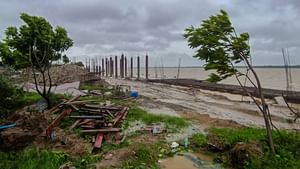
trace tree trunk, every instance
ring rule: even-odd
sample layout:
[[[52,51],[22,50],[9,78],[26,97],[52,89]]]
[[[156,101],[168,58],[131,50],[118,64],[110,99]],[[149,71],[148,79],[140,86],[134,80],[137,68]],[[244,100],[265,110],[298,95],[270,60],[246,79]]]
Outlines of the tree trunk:
[[[271,125],[270,119],[268,115],[268,107],[265,101],[264,94],[263,94],[261,86],[260,81],[257,74],[250,63],[249,62],[246,58],[242,56],[253,74],[256,80],[257,84],[258,92],[261,100],[262,106],[262,111],[264,118],[266,128],[268,139],[269,145],[273,153],[275,153],[275,150],[273,141]]]

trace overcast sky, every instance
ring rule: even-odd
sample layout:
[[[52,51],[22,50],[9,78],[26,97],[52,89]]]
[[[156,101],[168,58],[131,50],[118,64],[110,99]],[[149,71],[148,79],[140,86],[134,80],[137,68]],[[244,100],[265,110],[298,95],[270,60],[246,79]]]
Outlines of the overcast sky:
[[[75,57],[79,60],[83,60],[87,56],[100,56],[119,55],[123,53],[128,56],[135,56],[139,55],[144,56],[147,52],[150,58],[150,65],[158,64],[162,63],[166,66],[177,66],[180,57],[182,61],[182,65],[187,66],[199,66],[204,63],[192,58],[194,51],[188,48],[187,44],[182,35],[185,28],[191,25],[199,26],[204,19],[211,15],[218,13],[220,9],[225,9],[229,14],[233,24],[238,32],[249,32],[252,56],[255,65],[281,65],[283,61],[281,52],[281,48],[285,47],[289,48],[291,60],[292,64],[300,64],[300,22],[300,0],[183,0],[68,0],[0,0],[0,38],[3,39],[5,29],[9,26],[18,26],[23,23],[19,18],[20,12],[26,12],[31,15],[37,15],[45,17],[54,26],[59,25],[66,28],[70,36],[74,41],[74,46],[68,51],[68,55],[71,59]]]

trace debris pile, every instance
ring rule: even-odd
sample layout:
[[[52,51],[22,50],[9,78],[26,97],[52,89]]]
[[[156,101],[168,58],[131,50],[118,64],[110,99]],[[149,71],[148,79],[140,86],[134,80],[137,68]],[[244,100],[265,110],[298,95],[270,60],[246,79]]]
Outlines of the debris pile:
[[[76,119],[75,120],[74,124],[68,129],[72,130],[76,128],[80,129],[81,133],[89,134],[94,136],[92,140],[94,144],[94,148],[101,148],[103,140],[110,141],[121,141],[123,137],[121,133],[120,122],[126,118],[128,111],[127,107],[114,106],[109,102],[101,104],[91,104],[89,100],[83,101],[75,101],[81,96],[78,96],[66,102],[65,102],[58,106],[53,108],[47,112],[51,114],[58,111],[62,110],[62,112],[56,116],[56,117],[42,134],[44,136],[51,139],[55,136],[53,129],[60,124],[61,120],[67,116],[72,119]]]

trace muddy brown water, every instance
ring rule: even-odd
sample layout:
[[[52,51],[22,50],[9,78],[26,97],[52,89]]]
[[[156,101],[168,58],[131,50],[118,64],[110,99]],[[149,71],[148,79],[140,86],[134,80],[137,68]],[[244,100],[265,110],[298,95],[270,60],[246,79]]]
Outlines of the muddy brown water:
[[[166,169],[219,169],[221,168],[219,164],[215,164],[213,163],[213,159],[212,157],[202,153],[184,153],[182,154],[178,154],[172,157],[161,160],[160,165],[161,168]]]

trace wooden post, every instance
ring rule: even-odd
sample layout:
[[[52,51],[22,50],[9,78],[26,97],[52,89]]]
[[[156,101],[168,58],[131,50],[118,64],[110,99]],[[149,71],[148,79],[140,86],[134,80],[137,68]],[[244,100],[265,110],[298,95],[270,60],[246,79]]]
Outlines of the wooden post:
[[[104,64],[105,66],[104,62],[104,58],[102,58],[102,75],[104,78]]]
[[[145,64],[145,72],[146,82],[148,79],[148,56],[146,53]]]
[[[121,74],[121,78],[124,78],[124,56],[122,53],[121,58],[121,71],[122,69]]]
[[[90,56],[89,59],[89,64],[88,62],[89,66],[88,72],[91,72],[91,67]]]
[[[115,56],[115,78],[118,78],[118,67],[117,69],[118,66],[117,59],[118,61],[117,56]]]
[[[130,64],[130,77],[133,78],[133,57],[131,57]]]
[[[87,71],[88,70],[87,59],[86,57],[85,59],[85,70]]]
[[[112,57],[110,57],[110,77],[113,77],[113,66],[114,66]]]
[[[120,57],[120,69],[119,67],[120,71],[120,76],[122,79],[122,57]]]
[[[138,55],[137,60],[137,78],[139,81],[140,77],[140,58]]]
[[[107,78],[108,76],[108,60],[109,59],[105,58],[105,72]]]
[[[125,63],[124,69],[125,67],[125,79],[127,76],[127,57],[126,56],[124,61]]]

